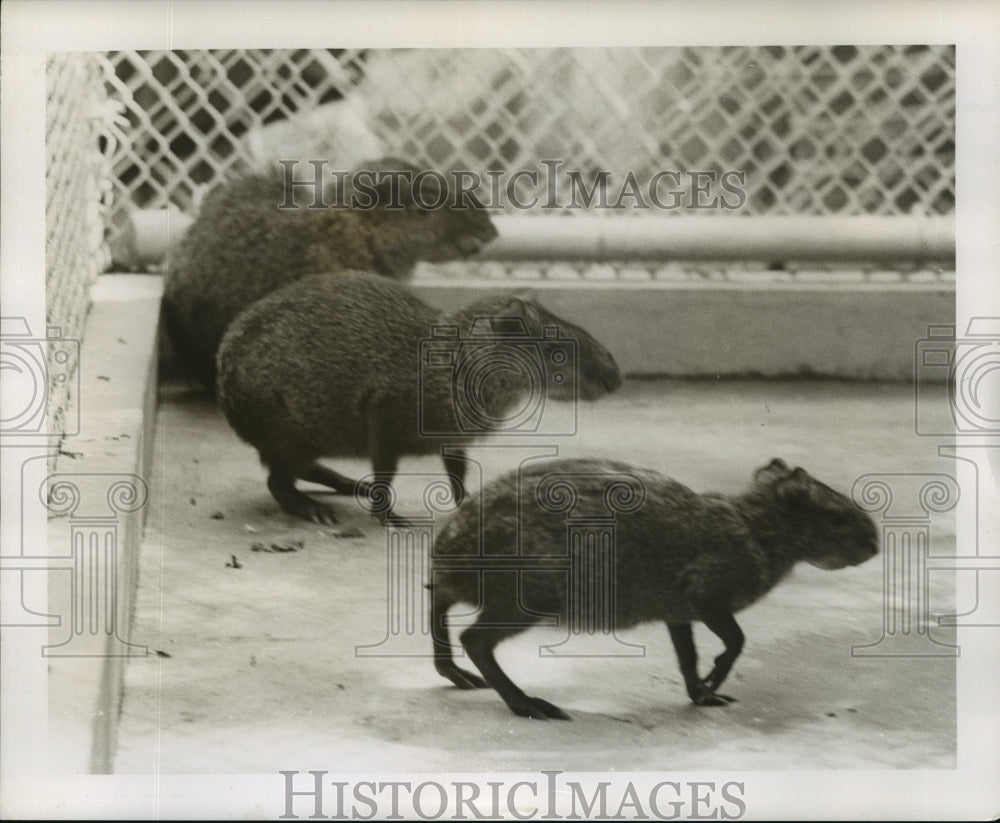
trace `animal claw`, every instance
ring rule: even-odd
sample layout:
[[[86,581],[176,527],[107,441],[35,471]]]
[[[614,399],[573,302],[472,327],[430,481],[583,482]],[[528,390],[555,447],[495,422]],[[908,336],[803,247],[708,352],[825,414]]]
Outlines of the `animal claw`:
[[[730,696],[711,692],[706,690],[694,697],[693,701],[696,705],[703,706],[724,706],[738,701],[734,698]]]
[[[539,698],[532,698],[528,697],[524,702],[520,702],[517,706],[511,706],[512,710],[519,716],[542,720],[555,719],[571,721],[571,717],[564,712],[558,707],[553,704]]]

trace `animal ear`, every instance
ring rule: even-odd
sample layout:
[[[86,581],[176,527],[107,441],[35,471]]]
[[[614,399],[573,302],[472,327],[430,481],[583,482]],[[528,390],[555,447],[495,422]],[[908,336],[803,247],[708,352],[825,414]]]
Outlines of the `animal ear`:
[[[525,323],[528,328],[531,335],[537,337],[541,336],[544,323],[541,309],[531,296],[523,295],[518,294],[515,298],[518,302],[520,306],[520,314],[524,319]]]
[[[504,305],[503,313],[513,314],[526,317],[539,314],[537,306],[529,295],[521,292],[518,292],[508,296]]]
[[[441,196],[440,183],[437,175],[431,174],[420,177],[418,199],[414,195],[414,190],[417,186],[416,178],[421,172],[410,163],[397,158],[384,158],[371,164],[374,174],[374,188],[381,206],[386,207],[394,202],[404,206],[414,203],[437,203]]]
[[[814,482],[811,476],[801,467],[797,467],[784,478],[778,481],[775,486],[775,493],[779,498],[787,500],[798,500],[812,496]]]
[[[788,476],[791,471],[785,462],[780,458],[774,458],[768,464],[757,469],[754,474],[754,482],[761,483],[774,482],[780,479]]]
[[[538,306],[530,300],[517,294],[507,296],[492,321],[494,332],[498,334],[509,333],[512,328],[519,327],[518,334],[536,337],[541,336],[542,326],[542,321]]]

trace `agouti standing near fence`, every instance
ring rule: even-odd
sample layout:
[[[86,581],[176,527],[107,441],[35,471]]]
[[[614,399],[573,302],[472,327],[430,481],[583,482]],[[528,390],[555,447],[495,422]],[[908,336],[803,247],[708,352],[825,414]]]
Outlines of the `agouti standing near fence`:
[[[313,207],[317,193],[292,190],[284,173],[249,175],[224,184],[209,194],[169,262],[163,300],[164,323],[182,366],[213,393],[215,387],[217,347],[230,323],[247,306],[276,289],[309,274],[354,269],[369,271],[389,278],[406,279],[419,261],[440,262],[468,257],[498,235],[487,212],[469,198],[457,203],[453,192],[441,189],[448,179],[440,174],[422,176],[418,193],[412,188],[420,170],[404,161],[386,157],[344,179],[344,187],[320,197],[320,208]],[[362,189],[349,183],[363,177],[371,183]]]

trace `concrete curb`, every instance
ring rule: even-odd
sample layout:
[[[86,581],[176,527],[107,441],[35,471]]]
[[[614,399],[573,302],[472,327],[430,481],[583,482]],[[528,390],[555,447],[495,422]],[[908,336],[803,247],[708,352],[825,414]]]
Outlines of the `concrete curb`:
[[[955,323],[955,286],[938,283],[834,281],[818,277],[814,282],[738,281],[698,282],[600,280],[588,281],[532,280],[528,282],[421,277],[410,282],[418,296],[448,312],[487,296],[526,291],[551,311],[585,328],[607,347],[628,377],[759,378],[800,377],[913,382],[916,345],[928,336],[928,327]],[[165,339],[160,368],[170,377],[182,374]],[[929,379],[944,380],[944,374]]]
[[[146,510],[156,409],[157,346],[162,278],[153,275],[101,275],[91,290],[92,305],[81,342],[78,391],[71,414],[79,414],[80,434],[64,439],[54,474],[48,476],[49,510],[47,541],[49,557],[67,557],[66,563],[49,572],[49,610],[61,616],[49,632],[49,645],[42,653],[48,659],[49,731],[55,761],[69,773],[111,773],[127,658],[148,655],[149,649],[129,643],[138,558]]]
[[[588,330],[611,351],[627,376],[714,377],[819,377],[906,382],[913,381],[915,344],[927,336],[928,326],[954,323],[955,290],[938,284],[720,282],[701,283],[597,281],[568,283],[543,280],[522,284],[544,307]],[[493,294],[516,291],[517,285],[508,283],[420,279],[413,286],[425,300],[448,311]]]

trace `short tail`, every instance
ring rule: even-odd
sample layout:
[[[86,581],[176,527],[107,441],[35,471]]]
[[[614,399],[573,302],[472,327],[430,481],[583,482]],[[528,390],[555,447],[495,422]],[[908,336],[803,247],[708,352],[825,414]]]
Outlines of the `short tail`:
[[[450,638],[449,628],[446,621],[448,611],[454,603],[445,593],[441,587],[435,587],[431,582],[424,585],[431,593],[430,626],[435,667],[442,675],[448,677],[445,672],[454,668],[455,664]]]

